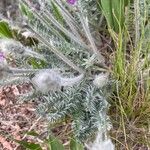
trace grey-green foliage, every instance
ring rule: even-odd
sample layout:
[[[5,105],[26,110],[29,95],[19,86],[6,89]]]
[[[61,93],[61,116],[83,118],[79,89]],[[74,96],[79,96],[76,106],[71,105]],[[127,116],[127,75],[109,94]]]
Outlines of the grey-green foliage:
[[[41,102],[38,107],[37,112],[41,114],[45,118],[46,118],[52,123],[65,119],[66,116],[70,117],[73,120],[72,125],[73,130],[76,137],[77,138],[81,141],[87,140],[88,138],[92,138],[92,137],[98,129],[98,128],[102,128],[104,132],[109,126],[109,119],[106,114],[108,106],[107,102],[105,98],[102,94],[102,93],[104,93],[99,91],[101,90],[91,85],[93,84],[88,81],[84,81],[77,86],[76,86],[66,89],[62,92],[56,93],[52,93],[46,96],[42,97],[41,98]]]
[[[86,74],[85,80],[84,80],[79,84],[72,87],[65,87],[62,93],[60,90],[53,93],[46,94],[38,93],[33,93],[39,98],[37,112],[39,113],[49,120],[52,123],[59,121],[67,117],[71,118],[72,122],[72,126],[75,135],[80,141],[84,141],[90,138],[95,134],[98,129],[103,129],[104,133],[109,127],[109,120],[106,114],[108,106],[106,100],[105,96],[102,91],[93,85],[93,77],[92,73],[97,71],[95,70],[90,70],[90,67],[86,72],[83,66],[84,60],[89,58],[94,55],[92,58],[98,57],[101,60],[98,62],[103,62],[103,57],[98,51],[95,42],[95,37],[92,37],[91,29],[94,30],[92,22],[95,24],[100,13],[97,9],[97,4],[94,0],[86,1],[78,1],[77,6],[74,7],[61,0],[46,0],[44,1],[36,0],[30,4],[28,0],[20,0],[20,7],[22,11],[28,20],[26,27],[32,32],[41,43],[39,45],[48,61],[49,66],[63,68],[66,74],[65,70],[70,70],[66,64],[70,66],[74,69],[78,71]],[[73,65],[75,64],[85,71],[82,71]],[[71,74],[75,72],[71,70]],[[91,74],[91,77],[87,76]],[[59,62],[61,58],[61,62]]]
[[[29,30],[30,30],[35,33],[35,35],[43,42],[41,43],[47,42],[51,45],[46,45],[50,48],[49,49],[53,51],[51,47],[52,47],[59,50],[68,57],[72,56],[71,57],[72,60],[80,65],[83,63],[83,59],[81,59],[80,55],[82,54],[84,58],[89,58],[89,54],[91,55],[93,52],[101,56],[95,47],[93,43],[90,42],[95,40],[95,36],[92,40],[92,37],[87,36],[87,31],[89,35],[89,31],[90,32],[88,25],[83,25],[87,27],[85,29],[82,24],[81,21],[84,17],[84,21],[92,22],[92,19],[98,18],[97,16],[99,15],[99,11],[95,10],[89,8],[96,8],[97,3],[93,2],[92,7],[88,6],[87,8],[87,12],[91,12],[90,14],[85,12],[85,6],[90,3],[82,3],[76,8],[69,6],[65,3],[62,1],[57,0],[55,1],[45,1],[42,6],[37,5],[39,8],[37,9],[35,4],[29,4],[26,0],[22,0],[24,1],[21,1],[21,8],[25,15],[29,18],[28,25]],[[58,14],[57,16],[55,15],[56,9],[52,4],[56,4],[54,5],[57,6],[57,15],[59,12],[59,18],[61,18],[62,19],[58,19]],[[92,14],[96,14],[96,16],[91,18]],[[40,4],[36,0],[36,4]],[[103,61],[102,59],[101,57],[101,61]],[[84,12],[81,11],[84,10]],[[82,16],[82,18],[79,17]],[[80,11],[77,10],[79,9]],[[88,51],[88,56],[87,54]]]

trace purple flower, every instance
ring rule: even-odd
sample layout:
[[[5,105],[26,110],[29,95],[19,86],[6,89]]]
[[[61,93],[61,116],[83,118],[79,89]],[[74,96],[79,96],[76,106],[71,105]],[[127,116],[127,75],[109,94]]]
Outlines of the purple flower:
[[[1,52],[0,53],[0,61],[3,61],[5,58],[4,54]]]
[[[68,3],[72,5],[74,5],[75,4],[77,0],[67,0]]]

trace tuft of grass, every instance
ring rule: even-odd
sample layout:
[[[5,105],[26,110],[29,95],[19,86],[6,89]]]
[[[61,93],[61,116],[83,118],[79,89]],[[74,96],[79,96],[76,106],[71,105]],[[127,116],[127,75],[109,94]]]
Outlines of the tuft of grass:
[[[114,52],[113,67],[113,76],[117,82],[114,91],[110,100],[111,106],[109,114],[110,114],[111,120],[113,125],[112,136],[116,144],[116,149],[120,150],[121,149],[125,149],[129,150],[138,149],[142,147],[146,148],[150,147],[150,134],[149,130],[150,114],[150,80],[148,76],[144,77],[144,73],[147,69],[149,65],[149,59],[148,61],[149,51],[149,47],[150,41],[148,41],[145,35],[145,25],[148,20],[147,10],[145,9],[143,14],[141,14],[140,1],[138,0],[134,2],[134,8],[132,7],[132,14],[128,13],[125,17],[126,18],[125,23],[125,28],[122,30],[121,26],[118,21],[119,27],[119,31],[117,35],[113,29],[109,29],[114,42],[116,51]],[[131,10],[129,6],[127,11],[130,12]],[[146,6],[146,1],[144,1],[144,6]],[[132,21],[130,18],[134,18]],[[130,26],[131,20],[132,24]],[[129,15],[133,15],[132,17]]]
[[[124,14],[125,6],[129,4],[129,0],[99,0],[99,4],[102,11],[107,21],[108,26],[111,28],[117,33],[119,32],[119,26],[123,29],[124,27],[125,16]],[[119,24],[118,23],[119,21]]]

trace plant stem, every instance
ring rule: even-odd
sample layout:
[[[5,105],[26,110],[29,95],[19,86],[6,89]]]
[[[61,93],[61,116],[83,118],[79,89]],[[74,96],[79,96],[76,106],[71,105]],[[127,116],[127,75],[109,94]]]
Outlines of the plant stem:
[[[29,29],[33,34],[34,32],[34,34],[37,38],[38,39],[44,44],[45,44],[46,48],[47,46],[48,48],[49,49],[55,54],[62,60],[71,67],[75,70],[83,74],[84,72],[82,69],[77,66],[63,54],[58,50],[55,48],[45,39],[32,28],[28,26],[26,26],[28,30]]]

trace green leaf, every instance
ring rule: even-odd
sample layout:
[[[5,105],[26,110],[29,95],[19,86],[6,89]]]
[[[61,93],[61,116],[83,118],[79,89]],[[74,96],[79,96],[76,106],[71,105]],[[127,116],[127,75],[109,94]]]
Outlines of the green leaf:
[[[114,30],[115,32],[119,32],[120,27],[121,29],[124,27],[125,15],[125,6],[129,4],[129,0],[100,0],[100,6],[107,21],[108,26]]]
[[[22,3],[18,6],[20,6],[20,9],[23,14],[27,16],[28,15],[27,11],[27,7]]]
[[[47,67],[47,65],[44,61],[40,60],[38,61],[34,58],[30,58],[28,61],[29,65],[30,63],[34,69],[38,69]]]
[[[73,138],[72,138],[70,142],[70,150],[84,150],[84,146]]]
[[[20,3],[19,7],[22,13],[30,19],[34,18],[33,17],[33,14],[32,13],[25,3],[21,2],[23,3]]]
[[[125,5],[124,1],[126,0],[114,0],[112,3],[112,9],[114,24],[114,28],[116,32],[119,32],[119,26],[120,26],[122,30],[124,24],[125,18]]]
[[[114,24],[113,19],[112,11],[111,0],[101,0],[100,2],[103,13],[106,19],[109,26],[112,27],[113,27]]]
[[[42,150],[41,146],[39,144],[31,143],[33,142],[20,141],[15,141],[18,143],[23,147],[27,149],[28,150]]]
[[[47,141],[49,149],[50,150],[64,150],[64,147],[62,143],[55,137],[49,137],[48,141]]]
[[[1,22],[0,20],[0,38],[13,38],[13,35],[10,27],[8,23],[2,20]]]
[[[28,135],[35,136],[39,136],[39,134],[33,130],[32,131],[25,133]]]
[[[57,7],[52,1],[51,4],[52,2],[53,11],[54,15],[58,21],[62,24],[64,23],[63,17],[61,13]]]

